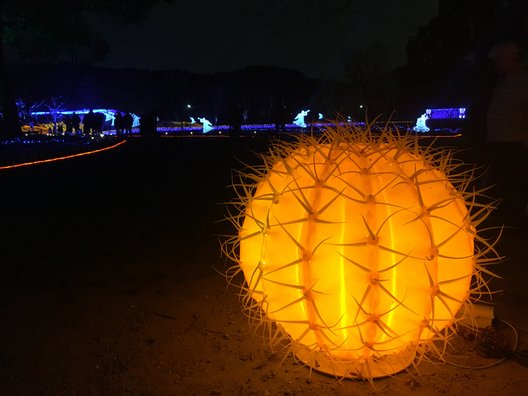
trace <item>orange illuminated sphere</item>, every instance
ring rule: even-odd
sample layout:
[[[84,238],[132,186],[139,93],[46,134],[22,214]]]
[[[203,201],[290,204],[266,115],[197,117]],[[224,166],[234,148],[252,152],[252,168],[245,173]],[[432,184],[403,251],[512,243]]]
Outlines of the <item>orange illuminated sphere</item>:
[[[254,188],[243,200],[243,213],[237,241],[239,248],[239,265],[245,276],[245,302],[248,309],[262,312],[262,320],[271,322],[290,343],[293,354],[312,368],[338,376],[368,378],[390,375],[408,367],[424,346],[436,340],[445,340],[447,332],[457,320],[457,314],[478,285],[472,287],[472,275],[478,275],[479,267],[474,243],[478,220],[469,214],[475,193],[463,191],[468,179],[452,172],[456,167],[446,152],[421,149],[415,138],[395,136],[387,132],[376,138],[370,132],[339,127],[319,137],[300,137],[296,143],[279,145],[253,178],[258,180]]]

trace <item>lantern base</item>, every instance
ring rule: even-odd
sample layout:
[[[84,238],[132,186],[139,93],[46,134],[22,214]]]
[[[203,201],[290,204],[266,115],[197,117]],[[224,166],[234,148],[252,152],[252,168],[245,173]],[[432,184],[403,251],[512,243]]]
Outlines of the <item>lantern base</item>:
[[[306,346],[294,343],[291,350],[298,359],[315,370],[338,377],[358,379],[369,379],[389,376],[397,373],[405,369],[410,366],[416,355],[416,345],[410,345],[404,349],[395,353],[376,356],[372,356],[365,360],[360,359],[348,360],[342,360],[326,354],[320,351],[315,351]]]

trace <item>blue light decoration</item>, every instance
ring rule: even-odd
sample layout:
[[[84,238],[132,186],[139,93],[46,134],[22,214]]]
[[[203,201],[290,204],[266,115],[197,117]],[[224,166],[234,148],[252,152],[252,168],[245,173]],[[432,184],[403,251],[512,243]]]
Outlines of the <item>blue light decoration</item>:
[[[105,118],[105,122],[110,122],[113,127],[114,125],[115,116],[116,112],[123,112],[115,109],[91,109],[95,113],[100,113],[104,114]],[[75,113],[78,115],[84,115],[89,113],[90,109],[80,109],[76,110],[64,110],[59,112],[60,115],[71,115]],[[52,115],[50,111],[38,111],[36,112],[32,112],[31,115],[36,116],[48,116]],[[139,127],[139,116],[133,113],[131,113],[133,120],[132,127]]]
[[[191,124],[195,124],[196,122],[195,118],[193,117],[189,117],[191,121]]]
[[[67,137],[43,136],[31,136],[31,137],[24,133],[23,137],[18,137],[7,140],[0,140],[0,146],[3,146],[17,144],[31,145],[52,144],[80,145],[90,145],[92,144],[91,140],[85,138],[72,140],[71,138]]]
[[[322,120],[324,118],[322,113],[318,113],[318,120]]]
[[[275,124],[267,123],[269,124],[244,124],[241,126],[241,130],[246,131],[254,130],[265,131],[273,131],[277,128]]]
[[[425,132],[429,132],[430,130],[431,129],[427,127],[426,122],[426,121],[428,118],[427,114],[423,114],[417,119],[416,124],[413,128],[413,131],[418,132],[424,133]]]
[[[207,133],[214,129],[212,125],[206,118],[202,117],[198,117],[198,120],[202,123],[203,127],[203,133]]]
[[[179,122],[176,126],[157,126],[157,132],[172,137],[191,135],[205,136],[200,132],[203,132],[203,126],[198,123],[193,124],[185,123],[182,126]],[[258,133],[270,133],[276,131],[276,124],[271,123],[265,124],[245,124],[241,125],[241,130],[254,135]],[[17,138],[9,140],[0,140],[0,145],[14,144],[17,143],[32,144],[41,143],[40,139],[42,139],[41,135],[38,135],[38,141],[36,137],[31,137],[26,133],[23,138]],[[444,128],[439,130],[435,129],[431,131],[435,136],[446,137],[459,137],[460,128]],[[321,122],[313,122],[309,124],[316,131],[321,131],[329,127],[335,127],[336,123],[324,120]],[[390,125],[400,130],[407,130],[412,127],[413,122],[407,121],[391,121]],[[366,123],[349,120],[351,122],[343,121],[336,124],[339,125],[351,125],[359,127],[365,127]],[[220,132],[227,132],[233,128],[229,125],[215,125],[213,130]],[[376,131],[382,131],[387,125],[386,121],[372,124],[371,128]],[[297,124],[289,123],[284,126],[288,132],[294,133],[299,131],[299,127]],[[114,131],[104,131],[104,135],[115,135]],[[51,135],[46,135],[46,139],[51,142]],[[138,129],[134,128],[132,133],[139,133]],[[218,136],[216,135],[207,135],[210,136]],[[59,141],[64,143],[64,140]]]
[[[466,119],[466,108],[461,107],[459,108],[441,108],[435,109],[437,108],[426,109],[425,113],[429,119]]]
[[[303,110],[299,113],[298,113],[293,121],[293,124],[297,125],[297,126],[302,128],[306,128],[307,126],[304,120],[304,119],[308,114],[310,110]]]

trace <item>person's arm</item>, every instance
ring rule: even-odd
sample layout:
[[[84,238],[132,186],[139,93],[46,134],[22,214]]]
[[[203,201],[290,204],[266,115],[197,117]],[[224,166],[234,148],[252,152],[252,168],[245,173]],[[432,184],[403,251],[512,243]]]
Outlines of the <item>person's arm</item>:
[[[525,85],[523,83],[523,88],[521,96],[521,100],[522,122],[522,136],[524,149],[528,151],[528,71],[526,71]]]

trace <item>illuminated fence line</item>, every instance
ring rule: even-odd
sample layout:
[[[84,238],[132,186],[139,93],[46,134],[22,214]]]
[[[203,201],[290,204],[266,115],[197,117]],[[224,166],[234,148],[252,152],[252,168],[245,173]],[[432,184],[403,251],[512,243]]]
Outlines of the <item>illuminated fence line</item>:
[[[292,123],[286,123],[281,126],[282,129],[288,131],[309,131],[313,128],[320,128],[333,127],[337,125],[345,125],[364,126],[366,122],[342,122],[338,123],[328,122],[314,122],[312,123],[308,123],[306,127],[301,127]],[[157,131],[162,133],[167,132],[173,133],[190,132],[202,132],[203,128],[199,125],[192,125],[188,126],[158,126]],[[265,123],[263,124],[244,124],[240,125],[240,131],[260,131],[264,132],[271,131],[276,131],[280,127],[274,123]],[[395,126],[401,129],[407,129],[411,127],[411,122],[405,121],[392,121],[387,123],[383,122],[377,123],[375,124],[380,126],[391,125]],[[231,131],[234,129],[232,125],[214,125],[212,130],[208,133],[214,132]],[[134,130],[139,132],[139,129]]]
[[[160,134],[173,134],[175,135],[188,133],[192,135],[196,134],[207,135],[214,134],[231,133],[235,130],[229,125],[215,125],[211,131],[204,133],[201,126],[194,125],[181,127],[177,126],[157,126],[156,131]],[[322,130],[328,127],[351,125],[358,127],[364,127],[366,123],[362,122],[325,123],[319,123],[316,122],[307,124],[306,129],[294,124],[286,124],[280,128],[280,132],[309,132],[313,130]],[[240,126],[239,132],[246,133],[250,132],[257,133],[271,133],[279,131],[278,125],[271,123],[265,124],[245,124]],[[395,122],[380,122],[373,124],[374,128],[382,129],[386,126],[394,127],[400,130],[411,130],[413,123],[408,121],[397,121]],[[435,135],[458,136],[461,128],[433,128],[430,135]],[[427,133],[421,132],[417,134],[427,136]],[[139,132],[139,128],[132,131],[135,133]]]
[[[126,143],[126,139],[111,146],[106,147],[98,149],[75,154],[58,157],[41,160],[39,160],[28,162],[4,166],[0,166],[0,170],[10,169],[46,163],[69,159],[77,157],[85,156],[94,154],[113,149]]]

